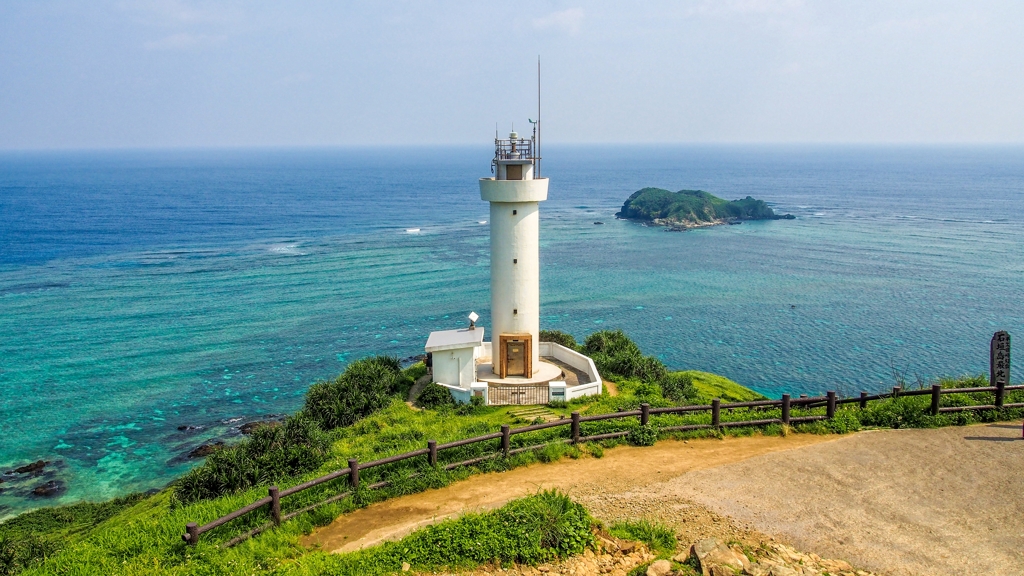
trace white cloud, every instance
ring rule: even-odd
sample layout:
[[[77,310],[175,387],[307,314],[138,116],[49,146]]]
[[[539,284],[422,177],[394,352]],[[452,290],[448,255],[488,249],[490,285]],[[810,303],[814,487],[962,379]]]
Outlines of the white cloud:
[[[580,8],[571,8],[564,10],[554,12],[543,17],[534,19],[533,24],[534,28],[540,30],[553,29],[560,30],[573,36],[577,35],[580,30],[584,16],[584,11]]]

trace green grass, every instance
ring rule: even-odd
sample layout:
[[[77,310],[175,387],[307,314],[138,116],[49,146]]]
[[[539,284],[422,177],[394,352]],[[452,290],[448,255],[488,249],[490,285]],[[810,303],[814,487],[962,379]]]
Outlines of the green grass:
[[[470,567],[490,562],[507,565],[512,563],[533,565],[581,553],[593,545],[592,520],[584,508],[564,494],[554,491],[546,491],[514,501],[497,510],[481,514],[472,513],[419,530],[396,542],[387,542],[369,549],[348,554],[332,555],[314,552],[302,561],[294,563],[281,570],[280,574],[350,576],[375,576],[400,572],[403,562],[420,571]]]
[[[727,378],[711,373],[693,370],[687,370],[680,373],[690,376],[698,393],[698,403],[706,404],[715,398],[720,398],[724,403],[733,402],[744,402],[768,399],[766,397]]]
[[[549,443],[543,450],[521,453],[510,458],[495,457],[474,466],[447,471],[427,466],[426,456],[361,472],[362,485],[388,479],[392,485],[375,491],[362,490],[340,501],[324,505],[228,550],[216,545],[269,520],[263,509],[202,536],[198,546],[188,547],[179,539],[187,522],[207,523],[266,495],[266,479],[216,498],[191,500],[174,497],[171,489],[152,496],[138,495],[101,504],[85,504],[37,511],[0,524],[0,575],[16,573],[27,565],[24,574],[186,575],[271,573],[276,574],[346,574],[358,567],[375,570],[394,566],[380,557],[350,557],[343,566],[336,557],[300,547],[299,537],[349,511],[383,499],[440,487],[481,472],[507,470],[534,462],[550,462],[562,458],[601,457],[607,447],[628,441],[624,438],[574,446],[549,441],[568,437],[568,426],[512,436],[512,448]],[[403,402],[406,386],[422,368],[420,364],[391,379],[396,390],[383,402],[373,398],[374,411],[361,415],[353,424],[321,432],[330,448],[321,463],[308,471],[276,477],[282,489],[347,466],[349,457],[363,462],[423,448],[431,438],[441,443],[496,432],[503,423],[518,427],[528,423],[511,415],[509,407],[459,406],[443,405],[436,409],[413,410]],[[1021,418],[1024,410],[928,415],[929,396],[878,401],[862,412],[853,404],[839,409],[836,420],[794,426],[796,432],[843,433],[863,427],[927,427]],[[649,430],[640,431],[638,418],[583,423],[583,436],[619,430],[634,430],[633,441],[646,444],[650,432],[663,439],[783,433],[781,426],[732,428],[681,433],[657,431],[667,426],[710,422],[710,414],[652,415]],[[635,409],[643,402],[662,407],[679,403],[664,396],[661,377],[653,382],[639,376],[616,379],[620,395],[583,398],[549,408],[566,418],[571,411],[593,414]],[[760,399],[758,394],[720,376],[696,371],[679,373],[695,391],[686,403],[706,403],[715,396],[726,402]],[[346,490],[346,478],[286,498],[283,502],[285,514]],[[478,561],[467,548],[456,556],[428,556],[425,551],[391,547],[391,555],[422,559],[422,566]],[[439,456],[441,465],[498,452],[499,440],[442,451]],[[779,417],[779,410],[723,410],[723,422]],[[990,404],[990,394],[943,396],[943,405]],[[947,388],[984,385],[983,378],[942,381]],[[793,416],[824,413],[824,407],[812,410],[793,409]],[[1010,394],[1006,402],[1024,402],[1024,391]],[[494,558],[511,558],[511,552],[479,552]],[[614,335],[604,341],[629,351]],[[455,534],[464,528],[452,528],[444,534]],[[635,366],[642,372],[650,367],[641,363]]]
[[[671,556],[677,545],[677,541],[674,531],[664,525],[644,519],[639,520],[630,520],[613,523],[609,529],[609,533],[621,539],[644,542],[657,556]]]

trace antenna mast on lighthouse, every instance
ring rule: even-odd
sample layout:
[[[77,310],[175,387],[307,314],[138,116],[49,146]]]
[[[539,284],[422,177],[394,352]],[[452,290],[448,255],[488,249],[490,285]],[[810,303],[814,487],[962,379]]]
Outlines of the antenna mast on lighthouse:
[[[540,164],[541,156],[540,149],[541,129],[540,125],[541,119],[541,63],[540,56],[538,56],[538,79],[537,83],[538,93],[538,111],[537,122],[535,125],[536,133],[536,147],[535,151],[536,173],[536,178],[541,176]]]

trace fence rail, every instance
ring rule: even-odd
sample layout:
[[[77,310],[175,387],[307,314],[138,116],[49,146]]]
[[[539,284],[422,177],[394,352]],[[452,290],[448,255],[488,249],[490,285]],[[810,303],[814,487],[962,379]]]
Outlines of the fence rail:
[[[582,436],[580,429],[583,423],[639,417],[640,425],[648,425],[650,415],[711,413],[711,423],[658,427],[659,432],[690,431],[736,427],[804,423],[832,419],[839,404],[858,403],[863,410],[869,402],[908,396],[931,395],[931,415],[972,410],[990,410],[1002,408],[1024,408],[1024,403],[1004,403],[1006,391],[1024,390],[1024,385],[963,388],[943,388],[936,384],[929,389],[905,390],[895,386],[890,393],[872,395],[862,392],[859,397],[838,398],[834,391],[829,391],[826,396],[793,398],[787,393],[779,400],[768,400],[722,404],[718,398],[708,405],[651,408],[643,403],[640,409],[587,416],[573,412],[570,418],[512,429],[506,424],[497,432],[442,444],[430,439],[425,448],[360,464],[356,459],[349,459],[348,467],[280,491],[277,486],[270,486],[268,496],[205,524],[188,523],[182,539],[191,546],[197,544],[200,535],[269,505],[271,520],[231,539],[224,544],[229,547],[321,505],[340,500],[353,494],[360,486],[359,475],[361,471],[425,456],[430,467],[438,467],[438,451],[500,439],[498,449],[493,453],[443,465],[446,470],[472,465],[500,456],[505,457],[542,448],[553,443],[576,443],[619,438],[628,435],[628,430]],[[348,478],[348,490],[285,515],[281,515],[281,499],[344,477]],[[511,448],[511,436],[564,426],[569,426],[569,437],[529,446]],[[994,393],[994,404],[940,407],[943,394]],[[742,409],[781,409],[781,417],[739,421],[721,421],[721,412]],[[812,409],[826,407],[826,415],[790,416],[793,408]],[[367,485],[367,489],[383,488],[392,483],[386,480]],[[420,475],[414,472],[410,478]]]

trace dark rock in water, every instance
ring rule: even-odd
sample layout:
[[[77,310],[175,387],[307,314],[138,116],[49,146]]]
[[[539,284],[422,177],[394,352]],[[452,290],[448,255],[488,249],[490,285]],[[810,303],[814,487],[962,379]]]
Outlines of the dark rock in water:
[[[268,427],[275,427],[281,425],[281,421],[279,417],[274,417],[274,418],[257,421],[249,422],[240,426],[239,430],[240,430],[242,434],[249,435],[259,428]]]
[[[419,362],[426,360],[426,354],[420,354],[422,355],[411,356],[401,359],[400,364],[404,367],[408,367]]]
[[[182,425],[177,427],[177,431],[192,432],[199,431],[205,428],[204,426],[198,425]]]
[[[605,223],[600,221],[596,221],[595,220],[594,225],[602,225]]]
[[[39,485],[32,489],[33,496],[38,497],[50,498],[58,495],[64,491],[65,487],[64,483],[58,480],[52,480]]]
[[[731,221],[727,223],[730,225],[740,225],[743,223],[740,221]]]
[[[189,452],[188,457],[190,459],[206,457],[224,447],[224,442],[220,441],[213,442],[201,445]]]
[[[42,460],[37,461],[15,469],[12,473],[22,474],[35,473],[41,471],[49,463]]]

